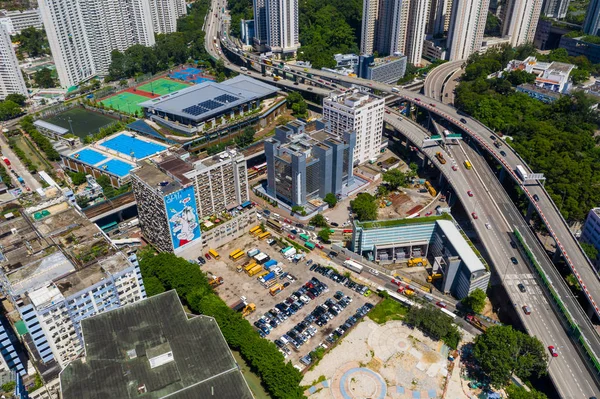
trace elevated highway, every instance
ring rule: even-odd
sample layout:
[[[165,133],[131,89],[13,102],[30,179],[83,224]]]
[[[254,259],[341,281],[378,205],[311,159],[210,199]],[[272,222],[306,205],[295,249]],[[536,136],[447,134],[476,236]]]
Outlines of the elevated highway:
[[[272,83],[284,89],[299,90],[325,96],[335,89],[332,85],[339,87],[355,85],[376,91],[384,95],[393,94],[404,100],[423,108],[447,121],[465,133],[498,160],[509,176],[522,186],[536,211],[542,215],[563,254],[577,273],[583,286],[589,281],[600,288],[600,281],[548,194],[540,184],[524,184],[515,173],[516,165],[523,165],[530,174],[531,171],[519,156],[508,146],[503,147],[503,155],[492,146],[495,136],[488,128],[468,116],[460,115],[454,108],[417,94],[377,82],[342,76],[327,72],[287,65],[285,73],[292,76],[297,82],[282,80]],[[545,342],[554,341],[564,355],[550,364],[550,373],[562,398],[588,398],[598,394],[597,373],[588,369],[580,347],[574,345],[570,337],[572,333],[560,315],[554,313],[554,305],[541,300],[539,315],[525,321],[526,328]],[[477,202],[461,192],[466,185],[476,185],[469,179],[460,184],[460,178],[465,179],[463,170],[459,169],[458,175],[448,178],[450,184],[457,185],[456,192],[467,208],[472,205],[475,213],[478,208],[484,219],[480,221],[486,231],[485,223],[489,223],[497,236],[493,239],[488,238],[483,240],[490,252],[495,266],[502,258],[507,259],[511,239],[508,235],[499,241],[500,236],[511,231],[511,227],[517,227],[525,236],[525,240],[529,246],[539,245],[505,192],[503,202],[496,203],[483,187],[470,188],[477,197]],[[572,297],[554,266],[543,251],[539,249],[536,256],[544,268],[546,275],[551,276],[553,285],[564,288],[558,290],[568,311],[578,322],[585,340],[595,353],[599,353],[598,335],[578,304]],[[219,47],[209,39],[218,36],[222,25],[210,14],[208,19],[215,19],[206,26],[208,30],[206,48],[215,59],[222,58]],[[506,263],[504,276],[532,276],[521,254],[517,254],[519,264]],[[272,80],[255,71],[261,71],[260,61],[256,56],[239,52],[235,55],[252,68],[258,68],[250,71],[250,76],[267,81]],[[408,121],[401,121],[386,114],[386,121],[405,134],[402,128],[418,129],[422,138],[425,133]],[[585,291],[595,312],[599,311],[591,291],[600,296],[600,289],[590,289],[586,287]],[[241,67],[225,60],[226,67],[240,73],[246,73]],[[508,216],[508,203],[514,208],[513,219]],[[493,226],[502,226],[504,222],[504,230],[495,231]],[[482,228],[475,223],[475,229],[479,234]],[[420,143],[418,136],[416,132],[414,138],[416,144]],[[540,201],[534,201],[534,194],[538,195]],[[446,176],[448,171],[441,167],[442,172]],[[542,212],[555,213],[549,217]],[[493,233],[482,231],[483,236]],[[572,356],[578,352],[582,357]],[[491,212],[491,206],[498,211]],[[460,154],[456,154],[456,159],[460,159]],[[546,330],[541,330],[540,322]],[[511,226],[511,222],[520,222]],[[542,303],[547,306],[542,310]],[[227,39],[220,43],[228,43]],[[452,148],[449,152],[454,155]],[[527,298],[518,298],[522,301]]]

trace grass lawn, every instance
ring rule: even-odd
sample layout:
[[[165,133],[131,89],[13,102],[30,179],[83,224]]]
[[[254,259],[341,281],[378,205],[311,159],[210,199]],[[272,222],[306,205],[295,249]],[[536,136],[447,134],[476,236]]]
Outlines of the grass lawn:
[[[48,171],[49,167],[38,155],[27,143],[25,137],[20,134],[15,140],[14,138],[14,143],[17,147],[21,149],[33,164],[40,170]]]
[[[402,320],[407,313],[409,309],[402,304],[390,298],[386,298],[375,306],[368,315],[372,320],[379,324],[383,324],[391,320]]]

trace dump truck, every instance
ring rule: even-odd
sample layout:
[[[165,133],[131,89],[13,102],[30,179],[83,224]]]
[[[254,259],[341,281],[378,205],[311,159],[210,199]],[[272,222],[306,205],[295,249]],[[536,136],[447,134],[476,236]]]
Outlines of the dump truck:
[[[446,161],[442,153],[441,152],[437,152],[435,155],[435,156],[441,164],[445,164],[446,162]]]
[[[256,310],[256,307],[254,303],[248,303],[242,310],[242,316],[245,317],[246,317],[252,313]]]
[[[428,278],[426,279],[428,283],[432,283],[434,281],[442,278],[443,276],[443,274],[439,273],[432,273],[426,277]]]
[[[263,267],[268,270],[272,267],[277,265],[279,263],[276,260],[272,259],[265,263]]]
[[[487,327],[477,316],[473,315],[467,315],[465,318],[468,322],[483,332],[487,331]]]
[[[407,263],[408,267],[421,266],[423,266],[427,264],[427,260],[424,258],[410,258]]]
[[[426,182],[424,184],[427,190],[433,196],[435,196],[437,193],[435,189],[428,181],[424,181]]]
[[[282,291],[284,287],[281,284],[277,284],[275,285],[269,289],[270,294],[273,296],[277,295],[278,293]]]
[[[210,286],[214,288],[218,286],[223,284],[223,280],[224,281],[222,277],[218,277],[213,275],[209,281]]]
[[[259,279],[260,282],[264,284],[265,283],[274,278],[275,278],[275,273],[273,272],[268,272],[266,275]]]
[[[258,264],[255,262],[249,262],[249,264],[244,267],[244,271],[248,272]]]
[[[256,265],[255,267],[248,271],[248,276],[251,277],[252,277],[261,272],[263,269],[261,265]]]

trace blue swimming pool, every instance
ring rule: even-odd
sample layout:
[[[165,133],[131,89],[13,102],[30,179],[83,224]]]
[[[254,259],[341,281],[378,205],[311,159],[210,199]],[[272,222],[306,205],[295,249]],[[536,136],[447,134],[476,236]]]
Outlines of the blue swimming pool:
[[[88,148],[85,148],[73,154],[69,157],[85,163],[91,165],[95,165],[107,159],[107,157],[100,153],[96,151],[92,150]]]
[[[167,147],[159,144],[147,142],[125,134],[121,134],[102,143],[102,146],[121,153],[127,156],[132,156],[138,159],[141,159],[165,150]]]
[[[123,177],[129,174],[129,173],[134,166],[119,160],[113,159],[101,165],[100,168],[105,171],[112,173],[120,177]]]

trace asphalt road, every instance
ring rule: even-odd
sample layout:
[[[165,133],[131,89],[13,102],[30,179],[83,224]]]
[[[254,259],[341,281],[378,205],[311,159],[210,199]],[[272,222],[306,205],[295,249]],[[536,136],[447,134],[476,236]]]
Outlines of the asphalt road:
[[[574,356],[577,349],[572,345],[549,305],[544,301],[544,297],[541,293],[536,300],[532,299],[531,306],[539,309],[527,317],[533,321],[526,320],[525,324],[532,333],[541,337],[544,343],[551,342],[563,356],[552,360],[549,370],[563,398],[588,398],[594,395],[598,395],[598,389],[595,385],[594,380],[585,367],[582,360],[578,356]],[[417,104],[445,118],[481,142],[487,150],[503,161],[506,169],[516,181],[520,182],[514,171],[517,164],[525,165],[515,152],[505,145],[503,149],[506,153],[505,158],[492,146],[491,131],[470,117],[458,115],[457,111],[452,107],[442,104],[438,101],[427,99],[419,101],[423,96],[400,89],[398,94],[403,98]],[[502,233],[494,231],[494,226],[500,226],[504,223],[508,232],[511,222],[521,221],[523,228],[524,222],[520,219],[502,221],[501,212],[493,213],[491,206],[495,207],[492,196],[489,203],[479,198],[482,192],[477,189],[472,189],[478,199],[474,199],[460,192],[467,186],[476,185],[471,181],[457,184],[456,190],[461,200],[466,197],[465,202],[466,206],[473,206],[474,211],[483,216],[475,227],[479,232],[482,228],[489,232],[481,235],[489,237],[483,240],[493,259],[507,259],[510,252],[506,252],[510,247],[509,240],[506,236],[503,244],[499,245],[498,236]],[[550,226],[549,230],[565,241],[558,245],[577,259],[586,261],[577,263],[580,269],[591,269],[580,274],[587,282],[587,278],[593,277],[592,284],[600,286],[600,282],[584,256],[576,241],[564,223],[558,223],[561,219],[556,208],[541,185],[527,185],[526,189],[530,194],[530,200],[534,203],[533,194],[539,192],[540,205],[545,205],[550,208],[543,208],[545,212],[553,211],[558,214],[545,217]],[[316,76],[329,78],[337,82],[341,82],[360,85],[384,92],[391,92],[391,86],[372,81],[346,77],[310,68],[309,72]],[[207,50],[216,58],[223,58],[218,53],[218,49],[212,42],[212,38],[220,28],[213,11],[207,19]],[[523,279],[523,271],[528,279],[530,275],[535,280],[528,269],[521,270],[511,269],[512,263],[506,262],[506,278],[510,279],[511,274]],[[299,90],[307,90],[308,86],[302,84],[294,86],[291,82],[283,80],[276,83],[279,87],[289,87]],[[571,313],[582,313],[579,305],[570,301],[568,296],[563,298]],[[557,274],[553,264],[546,262],[541,262],[547,275]],[[331,91],[314,87],[309,91],[324,95]],[[304,68],[289,65],[292,71],[303,75]],[[227,67],[242,73],[241,68],[226,61]],[[535,287],[533,292],[524,297],[516,298],[522,302],[529,300],[529,296],[537,292]],[[519,265],[525,265],[524,259],[517,254],[512,254],[519,259]],[[553,228],[553,221],[559,224],[564,224],[564,231],[558,226]],[[595,332],[587,331],[593,335],[589,339],[594,341],[598,338]],[[492,229],[488,231],[485,227],[486,220],[492,225]],[[212,3],[217,5],[217,10],[224,5],[216,0]],[[530,246],[538,242],[528,240]],[[467,123],[460,122],[461,117],[465,119]],[[313,79],[311,83],[320,84]],[[490,238],[491,233],[497,236]],[[514,305],[519,307],[517,300]],[[255,77],[264,79],[261,75]],[[600,293],[598,288],[595,293]],[[594,342],[589,342],[595,347]],[[453,183],[454,177],[450,178]],[[543,331],[541,325],[545,326]]]
[[[527,238],[531,233],[514,205],[483,159],[465,144],[448,144],[445,151],[436,144],[426,146],[422,150],[442,172],[454,188],[455,193],[469,214],[473,212],[477,215],[477,219],[471,218],[472,226],[477,232],[499,277],[505,286],[511,301],[528,332],[541,340],[545,347],[552,345],[558,349],[560,357],[551,359],[549,370],[550,375],[555,382],[558,391],[563,398],[588,398],[600,393],[592,376],[577,353],[578,349],[568,336],[560,322],[542,284],[519,251],[511,247],[513,226],[517,226],[530,244],[538,242]],[[385,114],[385,120],[416,143],[421,143],[429,133],[405,118],[401,122],[395,114]],[[437,151],[442,151],[447,162],[443,165],[434,157]],[[468,158],[474,166],[471,170],[466,170],[463,163]],[[521,308],[526,305],[531,309],[531,315],[526,315]],[[551,276],[552,281],[564,284],[560,276]],[[523,294],[517,287],[520,282],[527,288]],[[510,260],[513,256],[519,261],[516,265]],[[473,197],[469,196],[468,191],[472,191]],[[452,169],[453,164],[457,170]]]
[[[447,102],[444,97],[447,92],[444,88],[449,81],[448,80],[449,76],[454,74],[457,71],[461,69],[461,66],[466,62],[463,60],[458,60],[456,61],[452,61],[442,64],[430,71],[424,82],[424,92],[426,96],[439,101]]]

